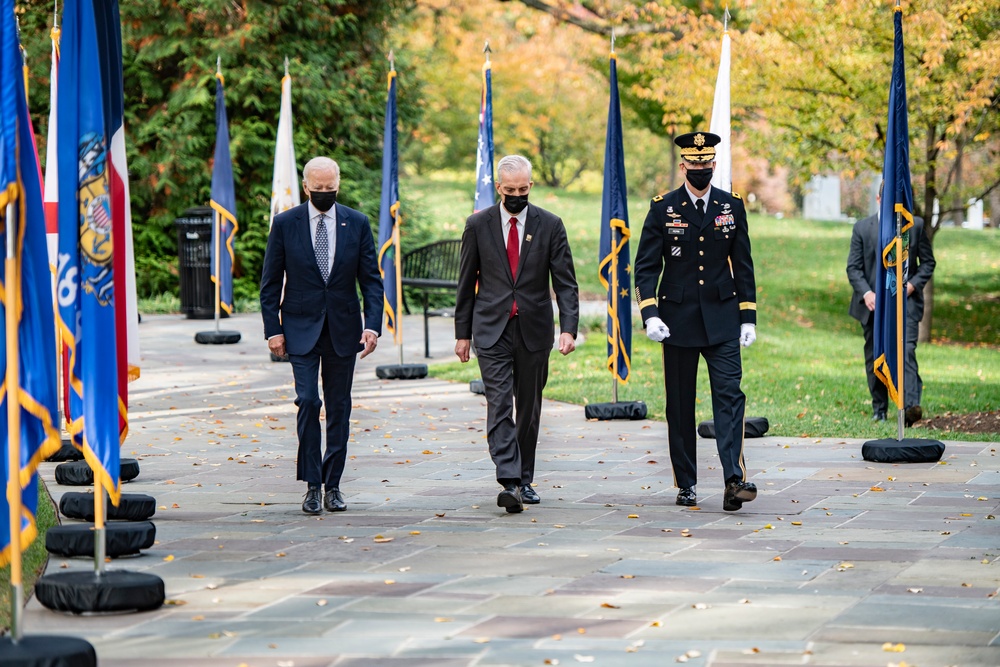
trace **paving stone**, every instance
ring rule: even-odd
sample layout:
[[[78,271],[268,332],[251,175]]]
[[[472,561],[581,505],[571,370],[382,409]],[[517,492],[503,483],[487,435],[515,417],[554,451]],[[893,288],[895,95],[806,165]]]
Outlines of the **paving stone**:
[[[383,665],[524,667],[557,658],[565,666],[593,657],[594,664],[663,667],[693,649],[702,653],[686,662],[700,667],[750,667],[808,664],[820,667],[883,667],[890,662],[971,667],[1000,665],[1000,616],[995,612],[1000,584],[996,515],[1000,513],[1000,470],[995,443],[946,442],[945,465],[872,464],[860,458],[861,439],[768,437],[747,442],[748,475],[759,487],[759,498],[734,514],[722,511],[722,478],[714,441],[699,440],[699,510],[675,506],[664,422],[586,422],[580,407],[548,402],[543,409],[535,487],[544,502],[513,516],[496,507],[497,486],[485,439],[486,402],[463,385],[434,380],[382,381],[374,377],[374,365],[395,360],[397,351],[385,337],[373,357],[358,362],[348,461],[342,485],[349,511],[312,517],[300,512],[305,485],[296,479],[295,407],[290,367],[270,362],[257,315],[237,315],[227,322],[245,337],[236,346],[199,346],[189,341],[205,324],[173,316],[146,316],[141,326],[143,377],[130,387],[130,436],[122,451],[141,460],[142,473],[125,488],[157,498],[157,544],[140,556],[110,565],[159,575],[173,604],[152,612],[110,616],[55,616],[31,598],[24,617],[28,633],[39,627],[84,636],[96,646],[102,665],[157,667],[224,665],[319,667]],[[453,322],[432,322],[434,359],[452,359]],[[92,559],[51,559],[48,571],[88,571]],[[407,352],[422,356],[422,321],[415,315]],[[51,483],[54,466],[45,462],[40,470],[56,500],[66,490]],[[906,643],[902,655],[881,650],[885,641]]]

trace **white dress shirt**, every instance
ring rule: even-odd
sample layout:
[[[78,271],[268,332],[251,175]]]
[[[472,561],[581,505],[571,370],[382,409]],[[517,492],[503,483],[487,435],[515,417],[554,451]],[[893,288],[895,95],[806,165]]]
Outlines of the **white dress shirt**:
[[[515,215],[511,213],[501,204],[503,241],[506,247],[509,236],[510,224],[510,220],[512,217],[517,219],[517,230],[519,242],[519,256],[520,254],[520,248],[523,246],[527,208],[526,206],[519,214]]]
[[[313,248],[315,249],[316,241],[316,232],[320,214],[325,216],[325,225],[327,230],[328,244],[328,269],[332,270],[333,260],[335,255],[336,237],[336,204],[325,213],[318,210],[311,201],[308,204],[310,231]]]

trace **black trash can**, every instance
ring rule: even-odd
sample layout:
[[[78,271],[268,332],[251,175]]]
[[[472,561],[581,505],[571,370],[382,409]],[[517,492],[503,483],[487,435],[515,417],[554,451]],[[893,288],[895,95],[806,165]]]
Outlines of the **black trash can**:
[[[193,207],[188,209],[174,221],[178,236],[181,311],[190,319],[215,319],[215,286],[211,279],[211,252],[213,213],[210,207]],[[225,311],[221,310],[220,317],[229,317]]]

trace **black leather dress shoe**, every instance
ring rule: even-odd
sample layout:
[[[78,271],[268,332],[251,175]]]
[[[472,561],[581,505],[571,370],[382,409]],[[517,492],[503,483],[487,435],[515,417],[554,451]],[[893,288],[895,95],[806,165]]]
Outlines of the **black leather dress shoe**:
[[[347,507],[339,488],[328,488],[326,491],[323,504],[327,512],[335,512],[346,511]]]
[[[691,488],[685,488],[680,489],[675,500],[677,505],[691,507],[696,506],[697,502],[696,492]]]
[[[873,412],[872,421],[886,421],[886,412],[884,411]]]
[[[518,513],[523,511],[523,505],[519,487],[515,486],[509,486],[499,493],[496,504],[500,507],[505,508],[508,513]]]
[[[905,409],[904,417],[905,423],[907,427],[911,426],[922,418],[922,408],[918,404]]]
[[[520,487],[521,496],[523,504],[540,504],[540,497],[533,489],[530,485],[524,485]]]
[[[302,512],[309,514],[318,514],[322,512],[321,489],[320,485],[309,485],[302,506]]]
[[[735,511],[741,509],[744,502],[749,502],[755,499],[757,494],[756,486],[751,482],[746,482],[734,477],[727,483],[724,495],[724,500],[723,507],[725,511]]]

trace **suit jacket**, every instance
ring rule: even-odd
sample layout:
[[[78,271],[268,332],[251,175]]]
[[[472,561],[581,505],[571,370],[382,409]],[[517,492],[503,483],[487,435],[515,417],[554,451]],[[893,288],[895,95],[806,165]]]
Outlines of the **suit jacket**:
[[[335,205],[336,224],[330,226],[330,233],[335,235],[335,253],[329,280],[324,284],[316,259],[310,232],[308,201],[275,217],[268,238],[260,285],[260,297],[265,339],[284,333],[288,354],[308,354],[315,346],[326,321],[337,356],[352,356],[363,349],[360,339],[363,329],[370,329],[380,335],[383,313],[383,290],[370,223],[364,214],[340,204]],[[359,287],[363,301],[363,316],[358,294]]]
[[[477,347],[488,348],[496,344],[507,325],[515,296],[525,345],[531,352],[553,347],[554,329],[550,284],[556,295],[561,331],[576,336],[579,317],[579,297],[573,262],[565,228],[560,218],[532,204],[528,207],[516,278],[511,273],[501,224],[501,203],[469,216],[463,235],[455,315],[456,339],[475,339]]]
[[[669,328],[671,335],[664,343],[684,347],[703,347],[738,339],[742,323],[756,324],[755,280],[745,207],[740,197],[714,187],[710,189],[705,216],[701,221],[683,184],[679,189],[653,199],[643,227],[635,260],[635,291],[643,322],[654,316],[660,317]]]
[[[876,280],[877,264],[881,256],[879,246],[879,220],[877,214],[860,220],[854,224],[847,266],[847,276],[853,288],[853,294],[848,313],[864,325],[868,323],[871,313],[864,303],[864,293],[874,290]],[[935,264],[931,243],[924,232],[924,223],[921,217],[914,217],[914,225],[910,229],[910,247],[907,279],[915,288],[914,293],[907,297],[907,315],[920,320],[923,316],[924,304],[923,289],[933,272]]]

